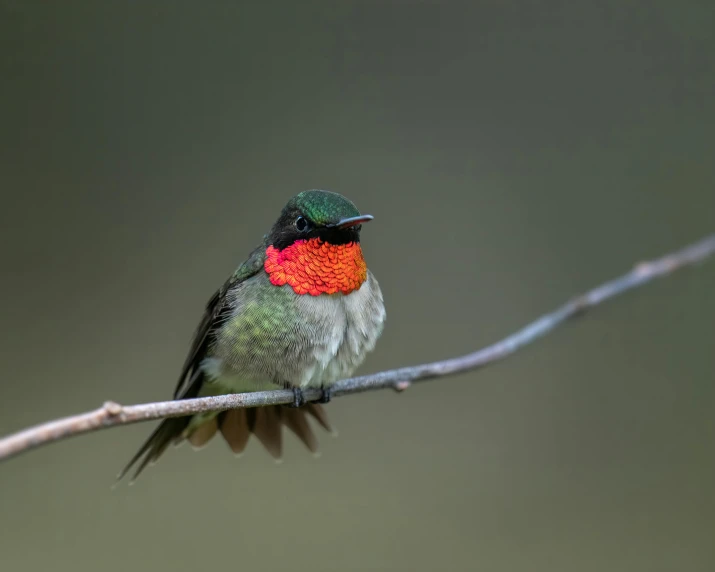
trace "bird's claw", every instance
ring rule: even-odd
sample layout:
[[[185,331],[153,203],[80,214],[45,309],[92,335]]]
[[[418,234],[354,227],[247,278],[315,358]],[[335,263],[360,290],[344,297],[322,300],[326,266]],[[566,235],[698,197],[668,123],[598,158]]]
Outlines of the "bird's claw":
[[[291,407],[298,408],[304,405],[306,401],[302,391],[300,388],[295,387],[291,389],[293,390],[294,400],[292,404],[289,404]]]
[[[315,401],[315,403],[324,404],[329,403],[331,400],[331,392],[330,388],[323,387],[322,389],[321,387],[321,397]]]

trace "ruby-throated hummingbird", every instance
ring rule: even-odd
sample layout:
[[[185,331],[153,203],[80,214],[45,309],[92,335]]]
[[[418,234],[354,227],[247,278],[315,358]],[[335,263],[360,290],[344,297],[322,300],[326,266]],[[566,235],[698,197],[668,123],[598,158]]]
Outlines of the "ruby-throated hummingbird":
[[[286,388],[292,388],[297,398],[292,406],[271,406],[196,414],[188,417],[164,419],[120,474],[121,479],[133,465],[138,463],[133,479],[151,462],[157,460],[170,444],[187,440],[197,448],[203,445],[219,430],[234,453],[242,453],[252,432],[275,458],[280,458],[282,451],[282,425],[287,425],[314,453],[318,446],[305,414],[310,414],[328,431],[330,426],[320,404],[303,402],[302,388],[323,388],[321,403],[328,402],[330,386],[338,380],[351,375],[373,348],[382,331],[385,315],[382,294],[376,279],[367,268],[360,245],[361,224],[372,219],[372,215],[362,215],[351,201],[336,193],[320,190],[308,190],[295,195],[283,209],[278,219],[260,244],[209,301],[181,372],[174,399]]]

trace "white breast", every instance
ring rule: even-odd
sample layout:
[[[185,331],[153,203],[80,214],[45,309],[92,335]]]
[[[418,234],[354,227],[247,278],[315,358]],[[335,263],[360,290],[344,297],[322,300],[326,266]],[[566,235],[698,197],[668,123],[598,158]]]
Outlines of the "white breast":
[[[307,304],[303,309],[304,315],[308,316],[315,337],[312,351],[314,360],[304,371],[300,383],[301,387],[328,386],[336,381],[350,376],[363,361],[367,353],[373,349],[381,333],[385,319],[385,312],[382,294],[376,279],[368,271],[368,278],[359,289],[349,294],[322,295],[317,297],[304,296],[299,303]]]

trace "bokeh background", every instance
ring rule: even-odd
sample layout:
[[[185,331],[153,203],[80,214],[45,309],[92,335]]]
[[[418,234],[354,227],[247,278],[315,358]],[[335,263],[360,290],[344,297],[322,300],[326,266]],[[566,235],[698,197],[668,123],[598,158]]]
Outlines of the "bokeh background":
[[[377,219],[363,230],[363,250],[387,297],[388,321],[383,338],[361,373],[463,354],[500,338],[575,294],[715,229],[715,3],[694,1],[442,2],[31,2],[0,1],[0,167],[2,259],[0,433],[97,406],[107,399],[130,403],[168,399],[205,300],[261,238],[291,194],[310,187],[341,191]],[[562,571],[712,570],[715,566],[715,296],[715,265],[711,262],[622,296],[491,369],[416,386],[405,393],[377,392],[336,400],[328,410],[341,436],[321,436],[322,458],[312,459],[290,435],[283,464],[277,466],[255,443],[237,460],[220,439],[203,451],[172,450],[133,486],[110,490],[114,476],[152,428],[145,424],[99,432],[38,450],[0,465],[0,569],[9,571],[244,570],[527,570]]]

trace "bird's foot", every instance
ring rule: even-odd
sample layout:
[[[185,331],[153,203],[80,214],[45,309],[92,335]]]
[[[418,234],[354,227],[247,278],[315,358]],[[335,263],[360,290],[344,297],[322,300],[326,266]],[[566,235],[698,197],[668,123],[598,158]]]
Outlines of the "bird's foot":
[[[315,401],[315,403],[324,404],[329,403],[331,400],[331,392],[330,388],[324,387],[322,388],[321,389],[321,397]]]
[[[288,406],[296,408],[303,406],[306,402],[305,398],[301,389],[297,387],[292,388],[294,399],[293,403]]]

